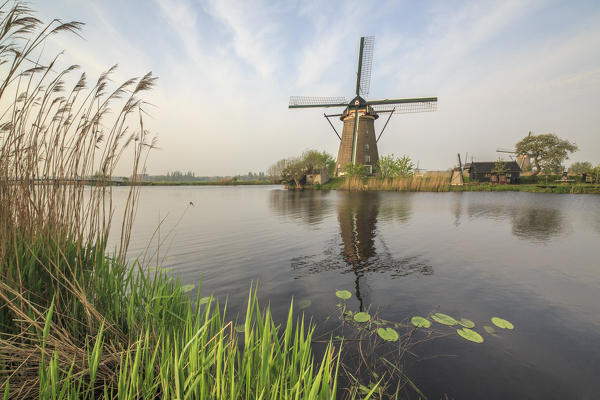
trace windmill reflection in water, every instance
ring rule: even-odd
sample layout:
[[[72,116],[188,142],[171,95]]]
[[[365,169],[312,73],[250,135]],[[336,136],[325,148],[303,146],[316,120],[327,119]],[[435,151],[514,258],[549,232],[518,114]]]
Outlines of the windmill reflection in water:
[[[385,242],[383,236],[377,232],[377,222],[381,211],[385,209],[380,202],[380,193],[349,193],[341,198],[337,205],[337,213],[340,230],[340,235],[332,239],[323,254],[298,257],[291,260],[292,269],[297,273],[304,276],[328,271],[340,270],[342,274],[351,272],[355,275],[354,286],[354,293],[359,302],[360,311],[364,310],[366,303],[367,288],[365,280],[368,273],[386,273],[392,279],[416,273],[430,276],[433,272],[433,268],[418,256],[394,257]],[[409,209],[403,211],[409,214]]]

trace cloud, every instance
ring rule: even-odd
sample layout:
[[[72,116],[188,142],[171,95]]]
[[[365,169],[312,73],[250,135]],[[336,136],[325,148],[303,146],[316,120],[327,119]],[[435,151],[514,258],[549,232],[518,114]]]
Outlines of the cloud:
[[[152,70],[160,77],[158,87],[149,97],[157,106],[148,125],[159,134],[160,151],[152,156],[149,171],[162,174],[168,170],[192,170],[201,175],[219,175],[262,170],[277,159],[296,154],[309,147],[336,153],[338,141],[322,117],[322,110],[287,110],[289,95],[314,95],[351,96],[354,90],[358,38],[365,34],[376,35],[371,98],[440,96],[439,112],[393,117],[380,144],[380,153],[408,154],[430,169],[444,169],[454,164],[455,153],[468,151],[481,159],[496,159],[495,147],[510,146],[530,129],[541,133],[547,129],[577,142],[583,150],[576,155],[598,163],[598,155],[587,149],[600,147],[598,103],[600,53],[600,11],[583,3],[567,7],[553,2],[453,2],[401,3],[390,1],[374,5],[360,1],[328,2],[317,1],[277,2],[262,1],[234,2],[230,1],[156,0],[141,8],[122,3],[64,6],[66,0],[57,0],[56,5],[46,7],[53,17],[68,12],[73,18],[89,22],[84,31],[85,40],[60,36],[58,47],[67,48],[69,56],[93,75],[118,61],[124,78]]]

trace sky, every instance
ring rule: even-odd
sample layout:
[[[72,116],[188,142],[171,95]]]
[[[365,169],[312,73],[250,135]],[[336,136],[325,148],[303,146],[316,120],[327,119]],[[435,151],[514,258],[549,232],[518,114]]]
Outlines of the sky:
[[[326,109],[289,110],[288,105],[290,95],[353,97],[360,36],[375,36],[370,99],[438,96],[438,111],[429,113],[394,115],[379,142],[379,155],[408,155],[424,169],[444,170],[455,165],[457,152],[483,162],[498,159],[497,147],[509,148],[529,133],[553,133],[580,146],[569,161],[600,162],[600,2],[594,1],[379,1],[289,1],[167,0],[121,1],[51,0],[30,3],[44,20],[55,18],[85,22],[81,38],[74,35],[56,35],[46,51],[64,49],[63,64],[77,63],[93,78],[116,63],[120,66],[113,80],[117,81],[151,72],[159,78],[156,88],[144,98],[152,104],[144,125],[158,138],[158,148],[150,156],[146,172],[161,175],[169,171],[192,171],[200,176],[232,175],[263,171],[280,158],[295,156],[307,149],[325,150],[335,156],[340,142],[323,116]],[[376,121],[377,134],[384,125],[385,117]],[[338,131],[343,123],[336,120]]]

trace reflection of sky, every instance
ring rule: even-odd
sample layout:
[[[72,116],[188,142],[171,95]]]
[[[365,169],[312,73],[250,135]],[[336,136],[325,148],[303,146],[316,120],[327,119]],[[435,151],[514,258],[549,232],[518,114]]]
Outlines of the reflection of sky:
[[[600,272],[596,254],[600,236],[597,226],[600,196],[551,195],[524,193],[380,193],[368,195],[343,192],[292,192],[262,187],[161,188],[143,188],[132,247],[144,247],[158,220],[158,212],[178,217],[191,200],[195,204],[175,228],[175,236],[169,251],[168,264],[187,282],[196,282],[203,278],[205,291],[229,297],[229,311],[243,309],[250,281],[260,281],[262,298],[270,300],[274,314],[285,318],[290,299],[310,299],[313,305],[304,311],[322,321],[336,308],[335,289],[348,289],[354,294],[358,277],[364,306],[377,308],[385,319],[404,320],[413,315],[439,311],[473,320],[479,326],[489,323],[490,316],[502,316],[515,324],[516,330],[499,338],[486,337],[486,342],[475,350],[453,336],[417,350],[418,355],[454,354],[456,358],[417,362],[410,368],[417,383],[465,399],[477,392],[482,399],[492,388],[507,399],[517,392],[524,397],[537,397],[544,390],[546,395],[582,398],[587,393],[600,391],[595,375],[600,349],[592,344],[600,342]],[[347,302],[354,309],[361,307],[355,296]],[[172,228],[166,223],[162,234]]]
[[[410,201],[390,201],[390,197],[377,193],[348,193],[339,197],[337,204],[337,218],[339,225],[339,232],[335,234],[324,252],[320,254],[299,257],[291,259],[292,269],[300,276],[305,276],[330,270],[337,270],[343,273],[353,273],[355,277],[354,292],[360,303],[361,311],[368,296],[366,288],[366,275],[370,273],[384,273],[392,279],[416,273],[427,275],[434,273],[431,266],[422,261],[419,256],[407,256],[400,258],[392,257],[382,236],[377,233],[377,223],[380,212],[386,220],[392,219],[401,223],[407,221],[410,216]]]

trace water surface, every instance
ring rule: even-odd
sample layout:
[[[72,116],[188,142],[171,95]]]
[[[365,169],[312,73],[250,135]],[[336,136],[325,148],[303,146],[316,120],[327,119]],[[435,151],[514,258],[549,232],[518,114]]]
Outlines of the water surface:
[[[143,187],[131,247],[131,255],[151,254],[150,262],[171,268],[186,283],[203,282],[203,292],[227,298],[231,316],[244,307],[251,281],[259,282],[262,301],[269,301],[277,319],[285,316],[291,299],[313,301],[306,310],[318,323],[335,310],[335,289],[348,289],[354,294],[349,303],[354,309],[379,308],[383,318],[403,321],[413,315],[426,315],[437,311],[474,320],[486,341],[482,344],[470,343],[454,334],[417,346],[405,360],[406,372],[429,398],[439,398],[445,394],[452,398],[598,398],[600,361],[600,196],[521,193],[357,193],[317,191],[291,192],[276,186],[233,187]],[[502,316],[515,324],[515,330],[492,338],[481,329],[492,316]],[[115,188],[115,202],[124,201],[127,188]],[[156,252],[159,236],[162,243]]]

